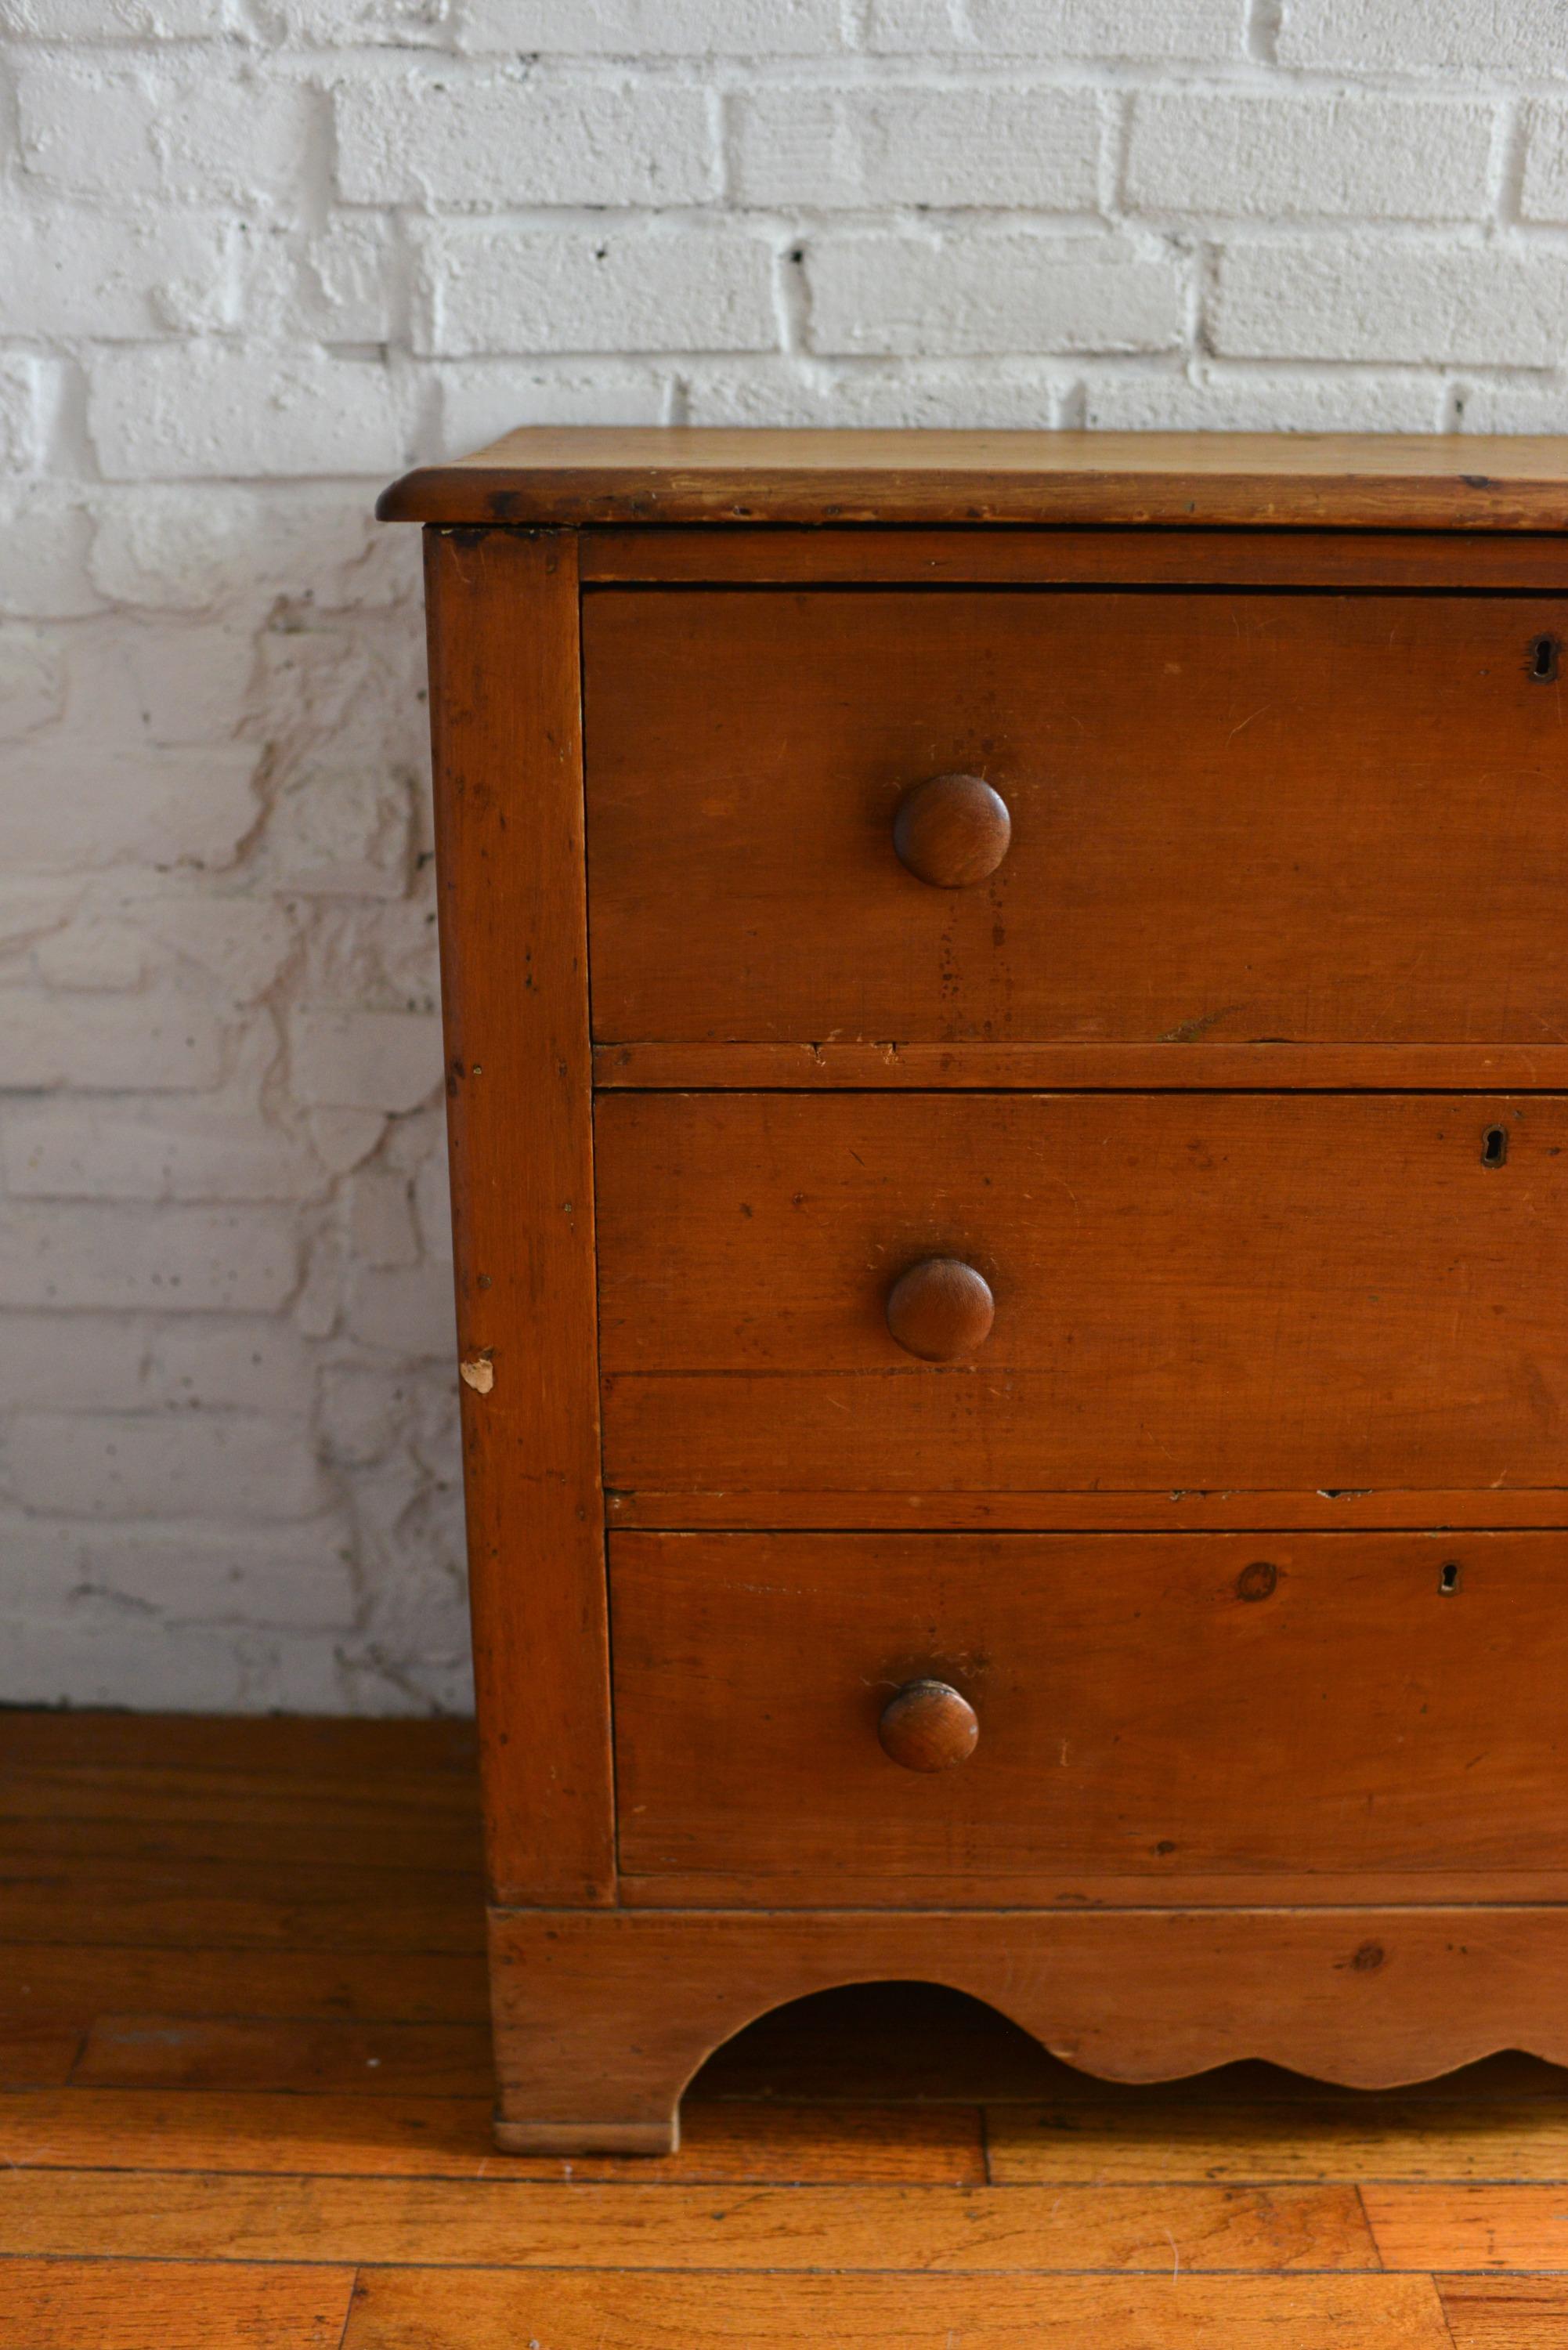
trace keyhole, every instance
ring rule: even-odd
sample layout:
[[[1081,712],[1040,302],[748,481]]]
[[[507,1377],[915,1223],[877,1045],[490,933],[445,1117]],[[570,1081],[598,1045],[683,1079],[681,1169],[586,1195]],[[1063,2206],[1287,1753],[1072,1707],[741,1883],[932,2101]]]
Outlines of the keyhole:
[[[1503,1127],[1495,1126],[1485,1129],[1481,1157],[1482,1165],[1488,1168],[1502,1167],[1507,1159],[1509,1139],[1507,1131]]]
[[[1459,1563],[1449,1562],[1441,1566],[1439,1581],[1439,1593],[1444,1596],[1451,1596],[1459,1591],[1460,1583],[1460,1568]]]
[[[1561,651],[1561,640],[1548,632],[1532,639],[1530,648],[1529,674],[1532,681],[1544,682],[1555,681],[1558,675]]]

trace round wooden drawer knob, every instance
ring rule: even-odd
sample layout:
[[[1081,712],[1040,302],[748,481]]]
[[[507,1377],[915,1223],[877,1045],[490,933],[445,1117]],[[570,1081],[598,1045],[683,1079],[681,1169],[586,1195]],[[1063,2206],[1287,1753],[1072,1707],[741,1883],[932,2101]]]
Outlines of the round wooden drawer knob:
[[[1011,837],[1011,814],[1000,795],[980,777],[962,774],[945,774],[915,785],[900,802],[894,819],[893,840],[898,856],[911,873],[929,885],[949,889],[965,888],[993,874],[1007,853]]]
[[[956,1258],[930,1258],[909,1267],[895,1283],[887,1298],[886,1314],[889,1333],[903,1348],[925,1361],[955,1361],[973,1353],[988,1337],[995,1313],[992,1294],[984,1278],[971,1266]]]
[[[967,1760],[976,1747],[980,1728],[974,1711],[958,1690],[941,1681],[922,1679],[901,1687],[881,1713],[878,1734],[883,1748],[891,1760],[909,1770],[929,1773],[950,1768]]]

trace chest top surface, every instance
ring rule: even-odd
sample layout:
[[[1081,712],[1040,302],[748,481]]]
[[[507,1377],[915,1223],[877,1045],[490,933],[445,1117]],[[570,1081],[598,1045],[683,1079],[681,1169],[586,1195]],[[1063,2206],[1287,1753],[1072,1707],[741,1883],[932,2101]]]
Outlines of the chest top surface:
[[[1568,437],[1106,433],[1075,432],[545,427],[518,430],[470,456],[410,472],[382,494],[380,518],[454,525],[802,524],[1108,525],[1210,527],[1557,531],[1568,528]]]

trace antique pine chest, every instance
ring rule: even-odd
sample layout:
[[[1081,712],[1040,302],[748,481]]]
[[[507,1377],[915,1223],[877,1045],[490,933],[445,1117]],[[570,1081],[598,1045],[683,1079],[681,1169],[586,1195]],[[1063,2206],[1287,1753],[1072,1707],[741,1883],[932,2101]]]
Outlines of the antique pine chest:
[[[1568,2063],[1568,442],[537,430],[397,484],[380,511],[427,524],[431,694],[470,1550],[487,1826],[501,2145],[513,2148],[667,2148],[683,2085],[714,2045],[775,2002],[856,1979],[924,1978],[978,1995],[1090,2072],[1144,2080],[1257,2055],[1342,2083],[1397,2084],[1512,2044]]]

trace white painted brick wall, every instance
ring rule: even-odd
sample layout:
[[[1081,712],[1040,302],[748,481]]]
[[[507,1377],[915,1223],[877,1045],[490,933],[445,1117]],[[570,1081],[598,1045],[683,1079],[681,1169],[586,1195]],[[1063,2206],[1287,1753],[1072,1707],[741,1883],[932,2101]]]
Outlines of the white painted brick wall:
[[[1094,89],[986,84],[819,90],[775,86],[740,95],[730,108],[733,198],[744,206],[984,208],[1053,213],[1093,213],[1096,201],[1101,130],[1100,100]]]
[[[369,521],[380,478],[524,421],[1568,430],[1568,47],[1559,13],[1521,0],[0,0],[6,135],[0,148],[0,1698],[389,1710],[463,1704],[468,1690],[415,536]]]

